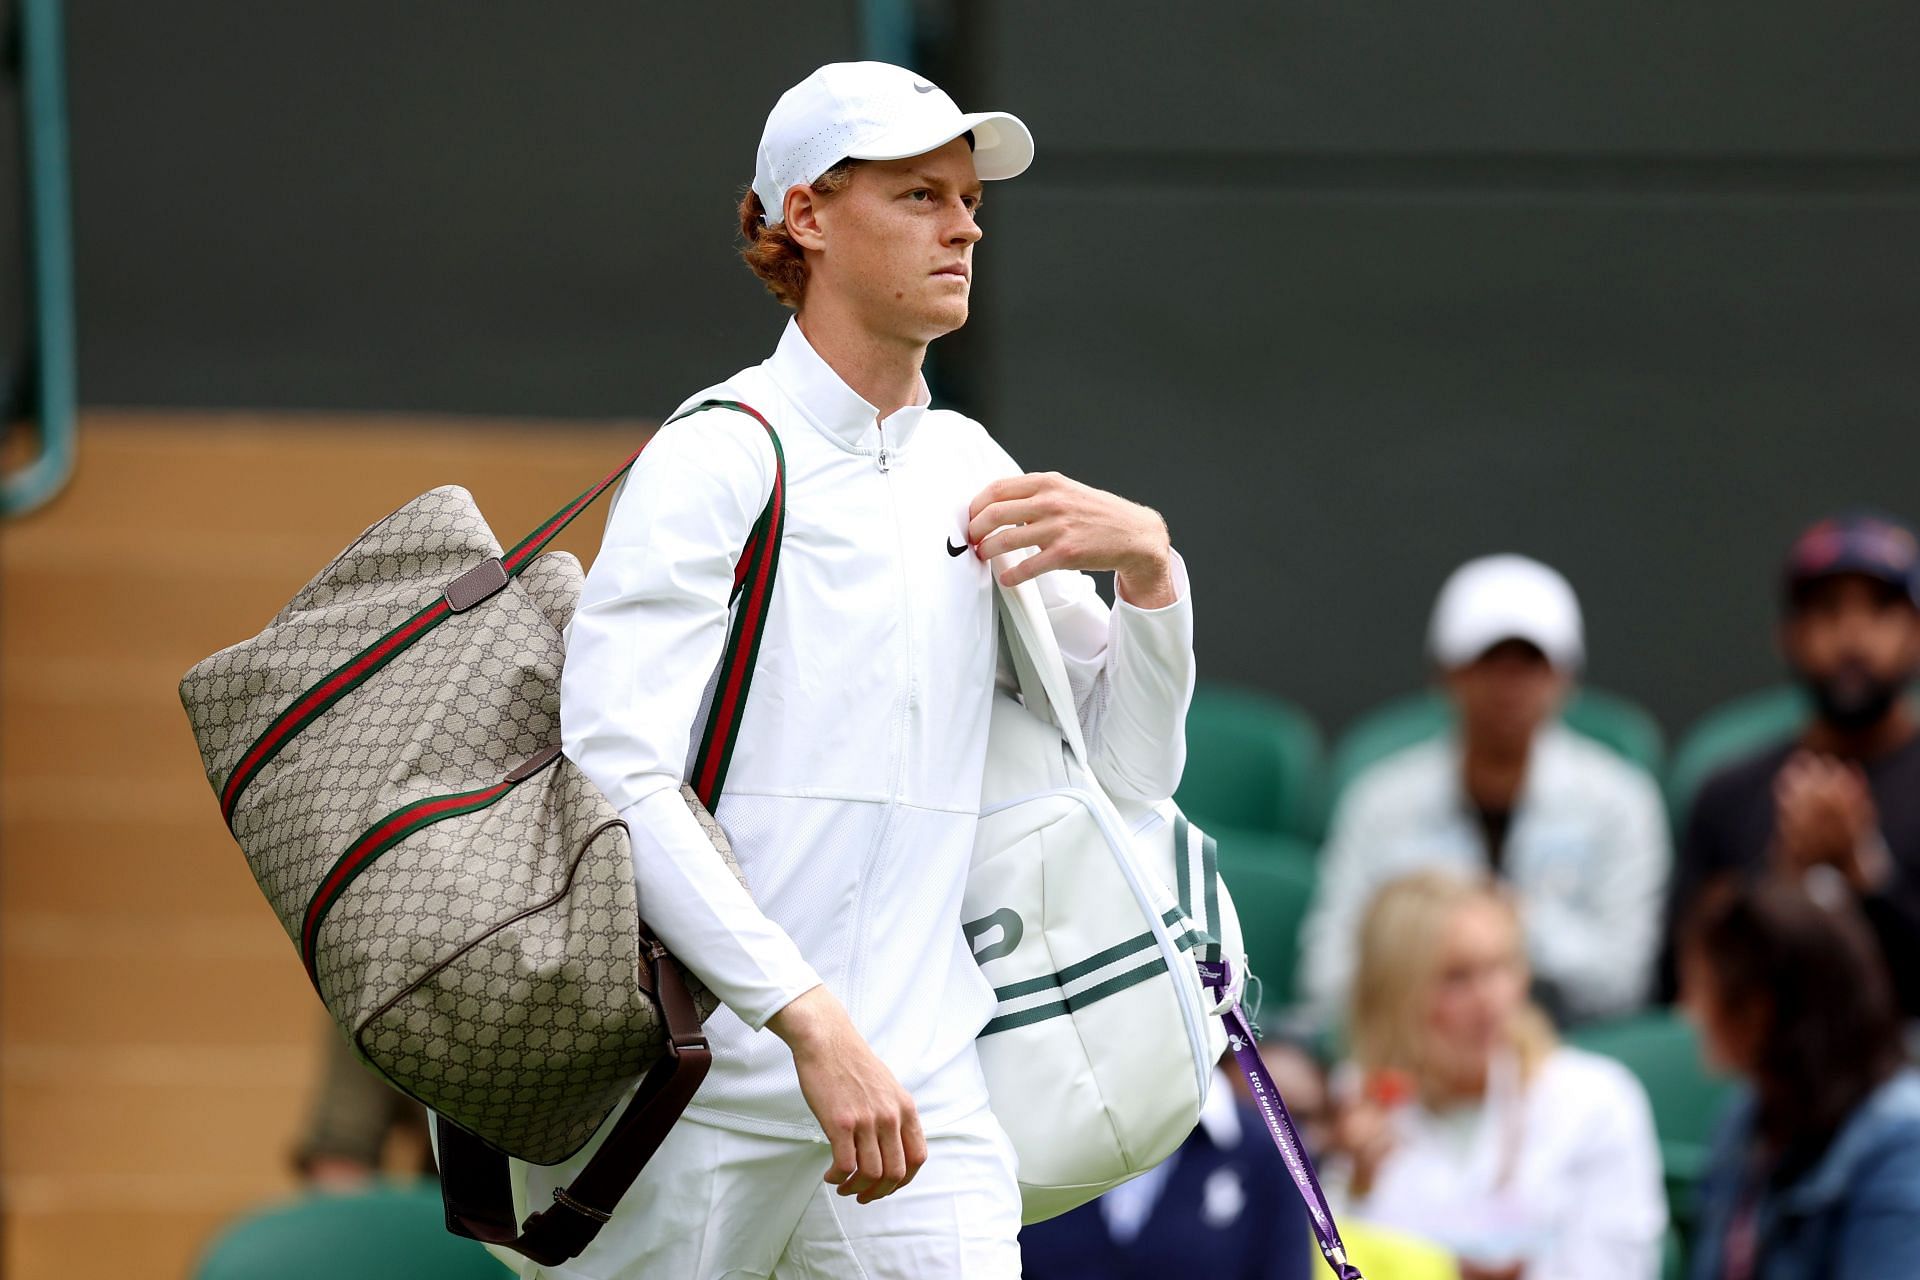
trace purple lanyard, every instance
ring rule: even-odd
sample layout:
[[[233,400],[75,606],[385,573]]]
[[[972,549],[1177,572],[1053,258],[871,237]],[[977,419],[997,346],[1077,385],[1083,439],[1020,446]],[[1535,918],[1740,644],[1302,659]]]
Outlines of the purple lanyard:
[[[1319,1250],[1339,1280],[1365,1280],[1359,1269],[1349,1262],[1334,1218],[1293,1121],[1278,1090],[1260,1056],[1250,1027],[1237,1001],[1223,1015],[1230,1046],[1250,1088],[1257,1107],[1306,1206]],[[1229,989],[1232,971],[1227,961],[1198,961],[1202,982],[1217,995]]]

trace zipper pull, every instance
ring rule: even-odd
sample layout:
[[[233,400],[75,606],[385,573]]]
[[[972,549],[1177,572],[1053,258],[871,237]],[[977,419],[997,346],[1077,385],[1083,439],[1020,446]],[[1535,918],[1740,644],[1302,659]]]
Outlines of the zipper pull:
[[[884,443],[880,447],[877,456],[877,461],[878,469],[884,473],[888,472],[890,468],[889,457],[887,449]]]

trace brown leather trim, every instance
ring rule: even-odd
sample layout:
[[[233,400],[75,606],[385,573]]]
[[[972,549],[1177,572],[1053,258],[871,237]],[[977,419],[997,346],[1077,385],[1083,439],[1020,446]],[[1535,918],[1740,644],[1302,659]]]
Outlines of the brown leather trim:
[[[605,1140],[567,1186],[553,1190],[554,1204],[519,1223],[513,1207],[509,1166],[504,1155],[442,1117],[436,1117],[445,1221],[449,1232],[516,1251],[544,1266],[557,1266],[585,1251],[684,1111],[711,1067],[711,1053],[699,1027],[696,1010],[682,970],[641,922],[643,987],[650,976],[669,1033],[666,1051],[648,1071]]]
[[[537,773],[554,763],[563,752],[560,745],[551,745],[537,752],[505,775],[504,781],[516,784]]]
[[[448,584],[443,593],[450,610],[456,614],[474,607],[506,587],[509,579],[500,557],[491,557],[461,574]]]

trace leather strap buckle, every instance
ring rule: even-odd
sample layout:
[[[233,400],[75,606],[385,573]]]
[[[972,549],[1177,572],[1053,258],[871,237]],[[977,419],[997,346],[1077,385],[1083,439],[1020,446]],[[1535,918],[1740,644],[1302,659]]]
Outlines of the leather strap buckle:
[[[465,571],[448,584],[443,593],[451,612],[459,614],[483,602],[507,586],[509,578],[500,559],[494,556]]]

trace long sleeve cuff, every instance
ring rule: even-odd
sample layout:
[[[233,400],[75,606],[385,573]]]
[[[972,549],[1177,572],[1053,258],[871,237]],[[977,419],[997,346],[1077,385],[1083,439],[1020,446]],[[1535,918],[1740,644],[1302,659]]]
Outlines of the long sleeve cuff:
[[[762,912],[719,855],[676,787],[665,787],[648,794],[620,811],[629,828],[641,916],[669,950],[749,1026],[756,1030],[792,1000],[821,982],[786,932]]]
[[[1088,737],[1097,775],[1115,797],[1152,805],[1170,796],[1179,784],[1186,757],[1185,720],[1196,679],[1190,582],[1182,558],[1175,552],[1170,563],[1177,598],[1168,605],[1147,610],[1118,599],[1106,619],[1103,654],[1073,652],[1074,628],[1055,628],[1069,665],[1104,666],[1104,696],[1097,694]]]
[[[1176,597],[1170,604],[1156,608],[1143,608],[1126,601],[1116,590],[1112,617],[1116,635],[1108,642],[1124,644],[1168,673],[1187,672],[1187,691],[1190,695],[1193,658],[1193,618],[1190,583],[1183,559],[1177,550],[1171,553],[1170,570]],[[1183,716],[1187,699],[1183,696],[1181,710]]]

